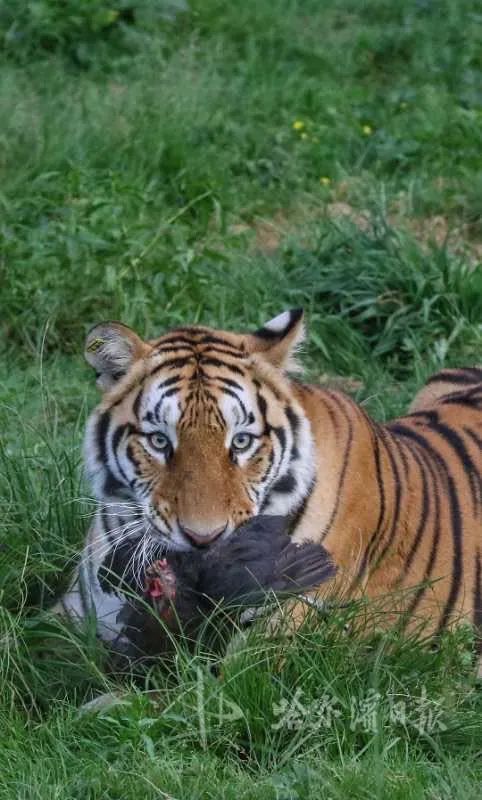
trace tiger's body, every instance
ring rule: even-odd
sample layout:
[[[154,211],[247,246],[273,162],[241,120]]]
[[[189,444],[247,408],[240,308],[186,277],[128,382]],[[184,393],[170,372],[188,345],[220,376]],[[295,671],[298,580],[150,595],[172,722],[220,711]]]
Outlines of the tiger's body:
[[[303,335],[302,312],[292,311],[280,315],[255,334],[243,335],[199,327],[180,328],[147,343],[120,323],[98,325],[87,337],[86,358],[95,367],[104,397],[90,418],[86,438],[86,465],[98,504],[79,570],[61,608],[80,618],[91,608],[96,612],[100,634],[109,640],[122,635],[117,622],[125,598],[100,586],[98,572],[109,550],[127,537],[142,534],[138,569],[143,569],[160,547],[188,550],[228,536],[241,524],[258,513],[290,516],[294,540],[322,542],[338,568],[338,577],[322,593],[377,597],[396,590],[405,599],[403,608],[411,617],[427,620],[433,632],[462,617],[482,625],[482,369],[445,370],[432,378],[415,400],[408,415],[383,425],[374,421],[353,400],[343,394],[288,378],[295,350]]]

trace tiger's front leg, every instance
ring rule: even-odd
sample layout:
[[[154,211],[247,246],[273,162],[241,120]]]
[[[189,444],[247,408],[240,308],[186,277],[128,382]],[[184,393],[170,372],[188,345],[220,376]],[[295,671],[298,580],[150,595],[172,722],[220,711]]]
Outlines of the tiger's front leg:
[[[269,636],[285,635],[293,636],[302,628],[306,621],[314,619],[318,622],[327,618],[332,611],[341,604],[336,602],[335,595],[330,595],[329,586],[324,585],[322,589],[306,593],[285,601],[278,609],[269,615],[267,622],[267,632]]]
[[[51,612],[65,617],[76,624],[85,625],[90,621],[94,620],[98,637],[104,642],[120,644],[125,640],[126,646],[128,642],[124,635],[124,625],[121,620],[121,614],[128,601],[125,595],[107,580],[102,580],[102,568],[106,558],[112,549],[112,545],[96,518],[88,533],[86,541],[69,587],[62,597],[51,607]]]

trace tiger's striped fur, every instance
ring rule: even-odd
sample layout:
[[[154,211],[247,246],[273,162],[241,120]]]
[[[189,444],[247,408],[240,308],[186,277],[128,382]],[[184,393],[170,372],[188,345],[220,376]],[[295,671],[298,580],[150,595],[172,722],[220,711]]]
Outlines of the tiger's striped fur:
[[[404,610],[430,621],[432,630],[439,630],[461,616],[481,625],[482,525],[482,369],[444,370],[432,378],[414,401],[408,415],[383,425],[372,420],[353,400],[343,394],[289,379],[294,353],[304,334],[301,310],[282,313],[255,334],[236,334],[203,327],[182,327],[147,343],[120,323],[105,323],[93,329],[87,337],[86,358],[95,367],[104,396],[88,423],[85,448],[87,470],[99,505],[78,572],[62,606],[70,613],[83,616],[91,606],[96,610],[102,635],[109,639],[119,635],[117,618],[124,599],[101,588],[97,573],[109,550],[126,537],[141,534],[139,554],[140,571],[160,547],[182,550],[208,545],[214,538],[227,538],[242,522],[259,513],[289,515],[295,541],[322,541],[338,568],[340,577],[329,590],[350,595],[375,597],[393,590],[407,590]]]

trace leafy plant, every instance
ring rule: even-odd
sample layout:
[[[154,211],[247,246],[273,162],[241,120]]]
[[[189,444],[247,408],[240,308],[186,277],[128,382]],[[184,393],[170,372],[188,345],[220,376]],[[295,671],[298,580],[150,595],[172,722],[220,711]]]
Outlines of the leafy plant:
[[[111,0],[32,0],[25,2],[3,0],[0,4],[0,33],[5,54],[21,61],[46,53],[61,52],[79,65],[85,66],[92,64],[94,60],[107,54],[106,45],[111,47],[110,55],[130,48],[135,41],[130,33],[130,28],[142,38],[141,34],[167,20],[171,20],[181,11],[186,11],[188,7],[185,0]]]

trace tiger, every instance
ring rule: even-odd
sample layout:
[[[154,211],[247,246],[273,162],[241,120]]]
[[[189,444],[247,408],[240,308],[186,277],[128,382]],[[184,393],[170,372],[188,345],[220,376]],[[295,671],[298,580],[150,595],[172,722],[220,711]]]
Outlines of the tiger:
[[[100,636],[109,642],[123,636],[118,622],[125,597],[107,590],[99,575],[107,553],[130,537],[139,537],[138,562],[145,565],[156,549],[191,552],[227,538],[250,518],[260,514],[286,517],[294,542],[321,542],[337,568],[336,578],[322,588],[324,597],[336,596],[341,587],[345,597],[374,599],[391,592],[406,598],[403,608],[410,619],[423,618],[435,634],[463,618],[480,629],[482,616],[482,368],[443,369],[428,380],[405,415],[385,423],[376,422],[352,397],[330,388],[303,382],[296,354],[306,335],[302,308],[281,313],[254,333],[236,333],[203,326],[181,326],[148,341],[120,322],[98,323],[86,336],[85,358],[95,371],[102,398],[87,422],[84,453],[87,474],[97,505],[78,568],[59,608],[76,619],[95,613]]]

